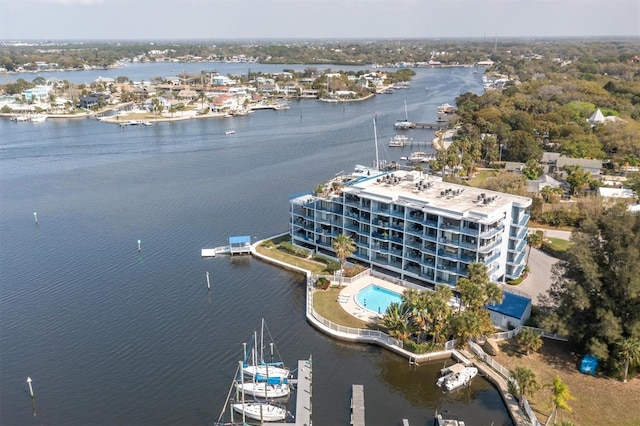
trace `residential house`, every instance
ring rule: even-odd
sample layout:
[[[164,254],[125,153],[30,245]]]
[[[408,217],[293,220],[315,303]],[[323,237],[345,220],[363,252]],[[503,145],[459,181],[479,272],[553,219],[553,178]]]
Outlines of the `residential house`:
[[[563,184],[557,180],[545,173],[536,180],[527,180],[527,193],[532,194],[539,194],[543,188],[547,187],[558,188],[563,188]]]
[[[564,166],[577,166],[591,174],[595,178],[599,179],[601,174],[601,170],[603,166],[603,162],[597,159],[575,158],[570,158],[565,156],[561,156],[556,160],[555,171],[556,175],[562,180],[566,180],[566,172],[564,172]]]
[[[523,170],[525,166],[525,163],[517,162],[505,162],[505,171],[509,172],[522,173]]]

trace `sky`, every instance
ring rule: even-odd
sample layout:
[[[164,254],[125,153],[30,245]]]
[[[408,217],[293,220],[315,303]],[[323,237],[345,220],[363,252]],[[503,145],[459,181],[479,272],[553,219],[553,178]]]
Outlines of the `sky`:
[[[640,0],[0,0],[0,40],[146,40],[155,39],[316,39],[452,38],[629,36],[640,37]]]

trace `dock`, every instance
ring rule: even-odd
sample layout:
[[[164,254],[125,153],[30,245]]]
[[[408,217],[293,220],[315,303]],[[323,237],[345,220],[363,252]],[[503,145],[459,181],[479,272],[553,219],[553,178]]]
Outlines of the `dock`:
[[[225,246],[222,246],[211,249],[201,249],[201,258],[210,258],[215,257],[219,254],[238,255],[238,254],[243,255],[251,253],[251,236],[233,236],[229,238],[229,244]]]
[[[421,128],[426,129],[424,128],[433,129],[443,129],[448,127],[448,123],[444,122],[441,122],[437,123],[414,123],[416,129],[417,128]]]
[[[298,360],[297,379],[291,381],[296,383],[296,405],[295,422],[274,423],[270,422],[269,424],[273,426],[290,426],[294,424],[297,426],[311,426],[312,422],[311,416],[312,412],[312,403],[311,399],[312,393],[312,361],[311,356],[309,360]]]
[[[365,426],[365,416],[364,393],[364,386],[362,385],[353,384],[352,387],[351,412],[351,425],[356,426]]]

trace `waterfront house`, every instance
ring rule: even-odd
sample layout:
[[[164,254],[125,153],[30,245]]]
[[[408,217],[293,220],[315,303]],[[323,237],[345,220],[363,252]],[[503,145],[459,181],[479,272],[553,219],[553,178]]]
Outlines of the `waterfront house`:
[[[356,174],[337,178],[321,186],[323,191],[296,196],[290,199],[290,232],[292,244],[335,258],[333,239],[343,233],[352,238],[356,249],[351,259],[376,271],[430,288],[442,283],[455,286],[459,278],[466,276],[468,265],[474,262],[485,263],[491,280],[498,282],[515,279],[521,275],[525,266],[525,251],[531,198],[501,193],[443,182],[441,178],[416,171],[401,171],[383,172],[359,166]]]

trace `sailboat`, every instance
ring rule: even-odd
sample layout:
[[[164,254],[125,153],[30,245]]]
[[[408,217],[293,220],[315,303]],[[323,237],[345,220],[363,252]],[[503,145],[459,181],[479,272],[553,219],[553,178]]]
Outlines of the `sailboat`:
[[[408,115],[406,101],[405,99],[405,119],[403,120],[399,120],[394,123],[394,127],[395,129],[404,130],[412,128],[415,128],[415,123],[409,121],[408,119]]]
[[[251,355],[251,363],[248,362],[249,358],[247,353],[245,353],[245,360],[243,366],[243,374],[254,379],[256,381],[260,382],[272,380],[277,380],[283,383],[290,375],[289,369],[285,368],[282,362],[272,362],[266,363],[263,356],[264,340],[264,332],[265,324],[263,318],[262,323],[260,345],[260,353],[259,360],[257,350],[258,346],[257,339],[257,331],[254,335],[254,346]],[[273,358],[273,351],[274,345],[270,343],[271,355]]]
[[[241,398],[239,402],[235,402],[231,404],[232,410],[242,415],[244,424],[245,417],[262,422],[279,421],[283,420],[287,417],[287,412],[286,408],[267,402],[254,401],[248,402],[245,399],[245,389],[240,387]],[[240,373],[240,383],[243,383],[243,362],[240,361],[239,371]]]

